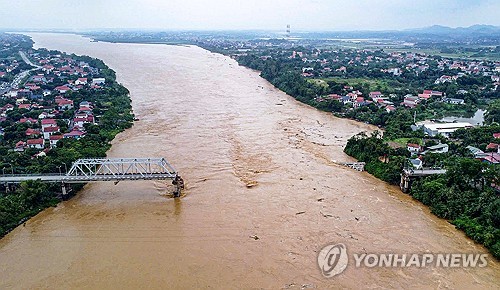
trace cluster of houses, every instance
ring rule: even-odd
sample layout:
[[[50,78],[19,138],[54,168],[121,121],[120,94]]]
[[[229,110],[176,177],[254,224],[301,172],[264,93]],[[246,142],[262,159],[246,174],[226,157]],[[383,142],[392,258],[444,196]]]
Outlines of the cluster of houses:
[[[366,50],[360,50],[355,52],[349,51],[313,50],[313,52],[294,51],[288,58],[294,58],[299,57],[308,66],[302,67],[302,76],[309,78],[338,76],[344,74],[352,67],[368,66],[370,63],[374,63],[378,66],[390,66],[379,71],[396,76],[402,75],[403,71],[409,71],[417,75],[429,69],[429,60],[433,61],[433,69],[449,72],[456,70],[457,72],[451,75],[443,75],[435,80],[435,84],[440,84],[450,82],[456,82],[458,78],[467,75],[476,75],[487,76],[491,78],[492,90],[496,90],[500,82],[500,62],[476,61],[466,61],[432,57],[425,54],[396,52],[388,53],[374,52]],[[416,96],[409,95],[405,96],[401,105],[407,107],[416,107],[420,101],[437,96],[444,102],[452,104],[465,104],[464,99],[454,98],[447,98],[440,92],[427,90]],[[355,108],[366,104],[363,100],[350,98],[349,100],[343,98],[342,103],[352,103]],[[467,94],[466,90],[459,90],[457,94]],[[389,111],[393,108],[389,106]]]
[[[349,51],[335,50],[319,50],[307,51],[292,51],[288,58],[292,59],[298,57],[309,66],[302,68],[302,75],[305,77],[328,77],[332,74],[345,73],[350,69],[347,67],[367,66],[373,63],[379,66],[384,66],[387,68],[381,68],[380,72],[397,76],[401,75],[405,71],[411,72],[417,75],[430,69],[431,59],[433,64],[432,68],[441,71],[452,71],[456,70],[457,72],[451,75],[443,75],[435,80],[435,84],[439,84],[449,82],[454,82],[459,78],[466,75],[475,75],[490,76],[495,89],[499,84],[500,76],[500,62],[476,61],[457,60],[445,58],[437,58],[421,53],[397,52],[385,53],[375,52],[368,50]]]
[[[14,60],[8,59],[4,59],[0,60],[0,78],[2,78],[6,77],[7,74],[12,72],[16,70],[19,66],[19,64],[17,60],[13,59]]]
[[[425,147],[418,144],[412,143],[408,143],[406,148],[411,154],[413,158],[410,161],[415,169],[423,169],[423,163],[422,161],[425,155],[430,153],[437,154],[446,153],[450,150],[448,144],[440,143],[436,145]],[[487,152],[482,151],[478,148],[471,146],[466,147],[474,157],[476,159],[489,164],[500,164],[500,133],[496,133],[492,135],[496,141],[489,144],[486,146]]]
[[[42,55],[37,52],[29,54],[30,58],[39,64],[39,69],[34,71],[25,83],[4,93],[1,97],[9,101],[6,105],[0,108],[0,123],[9,119],[9,111],[17,110],[22,116],[15,124],[27,123],[29,127],[25,132],[25,137],[21,140],[15,140],[15,146],[13,150],[17,152],[22,152],[28,148],[40,150],[35,156],[43,156],[52,148],[56,147],[58,141],[64,138],[70,138],[79,139],[86,135],[85,124],[96,124],[92,103],[85,101],[76,104],[69,92],[81,90],[98,90],[103,88],[106,84],[105,78],[97,77],[99,70],[82,61],[77,61],[67,55],[53,54],[47,53]],[[37,118],[26,117],[26,115],[34,117],[32,113],[35,110],[40,113]],[[66,112],[72,110],[73,118],[68,118]],[[4,134],[4,129],[0,127],[0,136]]]
[[[446,69],[459,71],[453,75],[443,75],[436,79],[435,83],[438,84],[442,83],[453,82],[457,80],[457,79],[466,75],[480,75],[490,77],[495,89],[498,87],[500,79],[500,63],[495,61],[492,65],[484,61],[470,61],[460,60],[442,59],[438,61],[438,69],[442,70]]]
[[[398,105],[395,104],[390,100],[396,96],[385,96],[379,91],[371,91],[366,99],[359,90],[352,90],[354,88],[350,86],[345,86],[343,89],[351,91],[344,96],[336,94],[332,94],[316,98],[316,101],[320,102],[330,100],[336,100],[345,105],[350,105],[354,108],[357,108],[371,104],[375,104],[380,108],[385,108],[386,112],[391,112],[395,111]],[[438,91],[429,90],[425,90],[417,96],[410,95],[406,95],[403,101],[399,105],[403,107],[416,108],[421,101],[426,100],[432,97],[443,97],[443,93]]]
[[[38,119],[26,118],[21,118],[18,123],[28,123],[37,129],[29,128],[25,132],[27,140],[25,141],[22,140],[16,143],[14,151],[19,152],[23,152],[26,148],[39,149],[48,149],[56,147],[58,141],[64,138],[69,138],[78,139],[85,136],[86,132],[85,131],[84,124],[95,124],[95,120],[92,111],[93,110],[92,105],[88,102],[85,101],[80,103],[79,109],[77,110],[73,119],[72,120],[62,119],[55,119],[56,116],[49,116],[44,112],[40,114]],[[61,131],[58,121],[69,125],[69,132],[65,133]],[[73,103],[71,100],[71,107]]]
[[[19,70],[19,63],[16,59],[2,58],[4,59],[0,59],[0,95],[6,92],[10,89],[10,85],[11,85],[9,76],[14,76]]]

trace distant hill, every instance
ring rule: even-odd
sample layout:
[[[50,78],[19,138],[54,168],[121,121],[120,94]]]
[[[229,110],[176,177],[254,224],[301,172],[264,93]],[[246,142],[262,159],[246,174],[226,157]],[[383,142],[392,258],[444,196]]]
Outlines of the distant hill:
[[[423,28],[413,29],[404,30],[404,32],[416,33],[421,34],[438,34],[451,36],[454,35],[462,35],[485,34],[500,34],[500,27],[491,25],[483,25],[477,24],[479,25],[473,25],[469,27],[461,27],[453,28],[439,25],[435,25],[428,27]]]

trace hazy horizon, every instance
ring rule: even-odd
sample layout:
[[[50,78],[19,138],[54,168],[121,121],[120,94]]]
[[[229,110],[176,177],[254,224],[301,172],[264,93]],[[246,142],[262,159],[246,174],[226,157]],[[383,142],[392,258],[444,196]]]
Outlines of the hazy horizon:
[[[482,24],[500,26],[500,18],[497,13],[500,9],[500,1],[492,0],[469,1],[465,0],[446,0],[438,1],[432,0],[410,1],[387,0],[371,1],[355,0],[351,1],[301,0],[250,1],[234,0],[210,0],[206,1],[186,0],[170,0],[166,1],[150,0],[127,0],[123,1],[113,0],[106,1],[98,0],[79,1],[47,0],[22,0],[15,2],[2,1],[2,8],[0,15],[0,29],[31,30],[97,30],[101,29],[128,30],[255,30],[284,31],[287,24],[291,25],[292,31],[341,31],[364,30],[400,30],[440,25],[454,27],[466,27],[477,24]]]

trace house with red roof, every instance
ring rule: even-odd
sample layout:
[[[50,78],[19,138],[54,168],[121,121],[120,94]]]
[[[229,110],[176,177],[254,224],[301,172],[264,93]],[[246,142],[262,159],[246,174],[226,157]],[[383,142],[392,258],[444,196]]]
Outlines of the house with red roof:
[[[420,101],[421,100],[417,97],[409,95],[405,97],[403,102],[400,104],[407,107],[414,108],[417,106]]]
[[[442,97],[443,95],[443,93],[439,91],[429,90],[424,90],[423,93],[424,94],[430,95],[432,98],[433,96]]]
[[[360,97],[357,97],[353,104],[354,109],[355,108],[358,108],[362,106],[364,106],[368,104],[365,100],[364,97],[358,96]]]
[[[79,78],[73,83],[76,85],[86,85],[88,83],[87,78]]]
[[[31,104],[19,104],[18,107],[19,109],[23,109],[30,110],[32,106]]]
[[[53,148],[55,148],[57,144],[58,141],[64,138],[64,136],[62,135],[51,135],[49,138],[50,147]]]
[[[337,94],[329,94],[328,97],[328,99],[335,100],[341,101],[339,100],[341,100],[341,96]]]
[[[41,135],[41,134],[40,130],[31,128],[28,128],[25,133],[27,137],[28,136],[29,137]]]
[[[53,134],[58,133],[60,132],[60,128],[57,126],[50,126],[42,129],[43,133],[43,136],[46,140],[50,138],[50,136],[55,135]]]
[[[16,143],[14,150],[16,152],[23,152],[25,149],[27,145],[26,146],[26,142],[22,141],[20,141]]]
[[[369,97],[373,99],[374,101],[378,101],[375,99],[381,98],[383,96],[381,92],[377,91],[373,92],[371,92],[369,93]]]
[[[486,149],[497,150],[499,146],[499,144],[495,143],[489,143],[486,147]]]
[[[14,105],[10,104],[6,104],[5,106],[0,109],[5,112],[13,110],[15,108]]]
[[[26,143],[29,148],[38,149],[43,149],[44,147],[44,139],[38,138],[40,139],[28,139]]]
[[[80,109],[79,107],[78,113],[91,114],[93,110],[91,107],[85,106],[80,106]]]
[[[478,154],[476,157],[476,159],[486,163],[493,164],[500,164],[500,153],[496,152],[490,152],[486,153]]]
[[[19,121],[19,123],[23,123],[34,124],[38,123],[38,120],[37,119],[29,118],[21,118]]]
[[[409,143],[407,145],[407,149],[410,153],[415,154],[421,151],[422,149],[420,145],[419,144]]]
[[[63,94],[71,90],[72,89],[65,85],[61,86],[59,86],[54,89],[60,92],[59,93]]]
[[[64,134],[64,138],[68,138],[79,139],[85,136],[85,132],[83,132],[78,130],[74,130],[69,133]]]
[[[55,119],[51,119],[45,118],[46,119],[42,119],[41,122],[42,130],[48,127],[57,127],[57,123]]]
[[[83,127],[84,127],[83,125],[87,123],[95,123],[94,116],[90,114],[79,114],[81,113],[77,114],[73,120],[74,124],[74,126]]]
[[[385,107],[386,111],[389,113],[395,111],[396,109],[394,106],[390,105],[389,105]]]
[[[73,108],[74,106],[74,102],[71,100],[63,98],[59,99],[56,99],[55,101],[58,107],[62,110],[68,110]]]
[[[494,133],[493,136],[494,138],[499,139],[500,139],[500,132],[498,133]]]
[[[46,72],[52,72],[50,71],[54,70],[54,66],[50,65],[44,65],[42,68],[43,71]]]
[[[431,99],[431,95],[429,94],[418,94],[418,98],[425,100],[429,99],[430,97]]]

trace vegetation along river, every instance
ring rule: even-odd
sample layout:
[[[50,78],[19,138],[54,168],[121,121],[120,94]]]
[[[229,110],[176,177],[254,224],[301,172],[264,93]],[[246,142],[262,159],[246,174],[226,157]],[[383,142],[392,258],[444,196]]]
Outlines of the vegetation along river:
[[[346,161],[351,160],[342,151],[348,138],[359,132],[375,130],[371,126],[335,117],[302,104],[276,89],[253,71],[240,66],[230,58],[195,47],[92,42],[80,36],[59,34],[31,34],[36,46],[100,58],[116,71],[118,80],[130,90],[134,111],[139,119],[132,128],[116,136],[109,157],[166,157],[178,170],[186,182],[185,196],[176,200],[167,197],[168,183],[147,181],[89,184],[74,198],[42,212],[0,240],[0,288],[85,288],[94,289],[117,288],[268,288],[402,288],[498,288],[500,279],[499,264],[490,258],[486,268],[355,268],[351,263],[345,272],[331,279],[323,278],[316,262],[318,250],[328,243],[344,243],[350,253],[487,253],[485,249],[477,245],[447,222],[432,215],[428,209],[393,187],[365,173],[335,165],[331,160]]]

